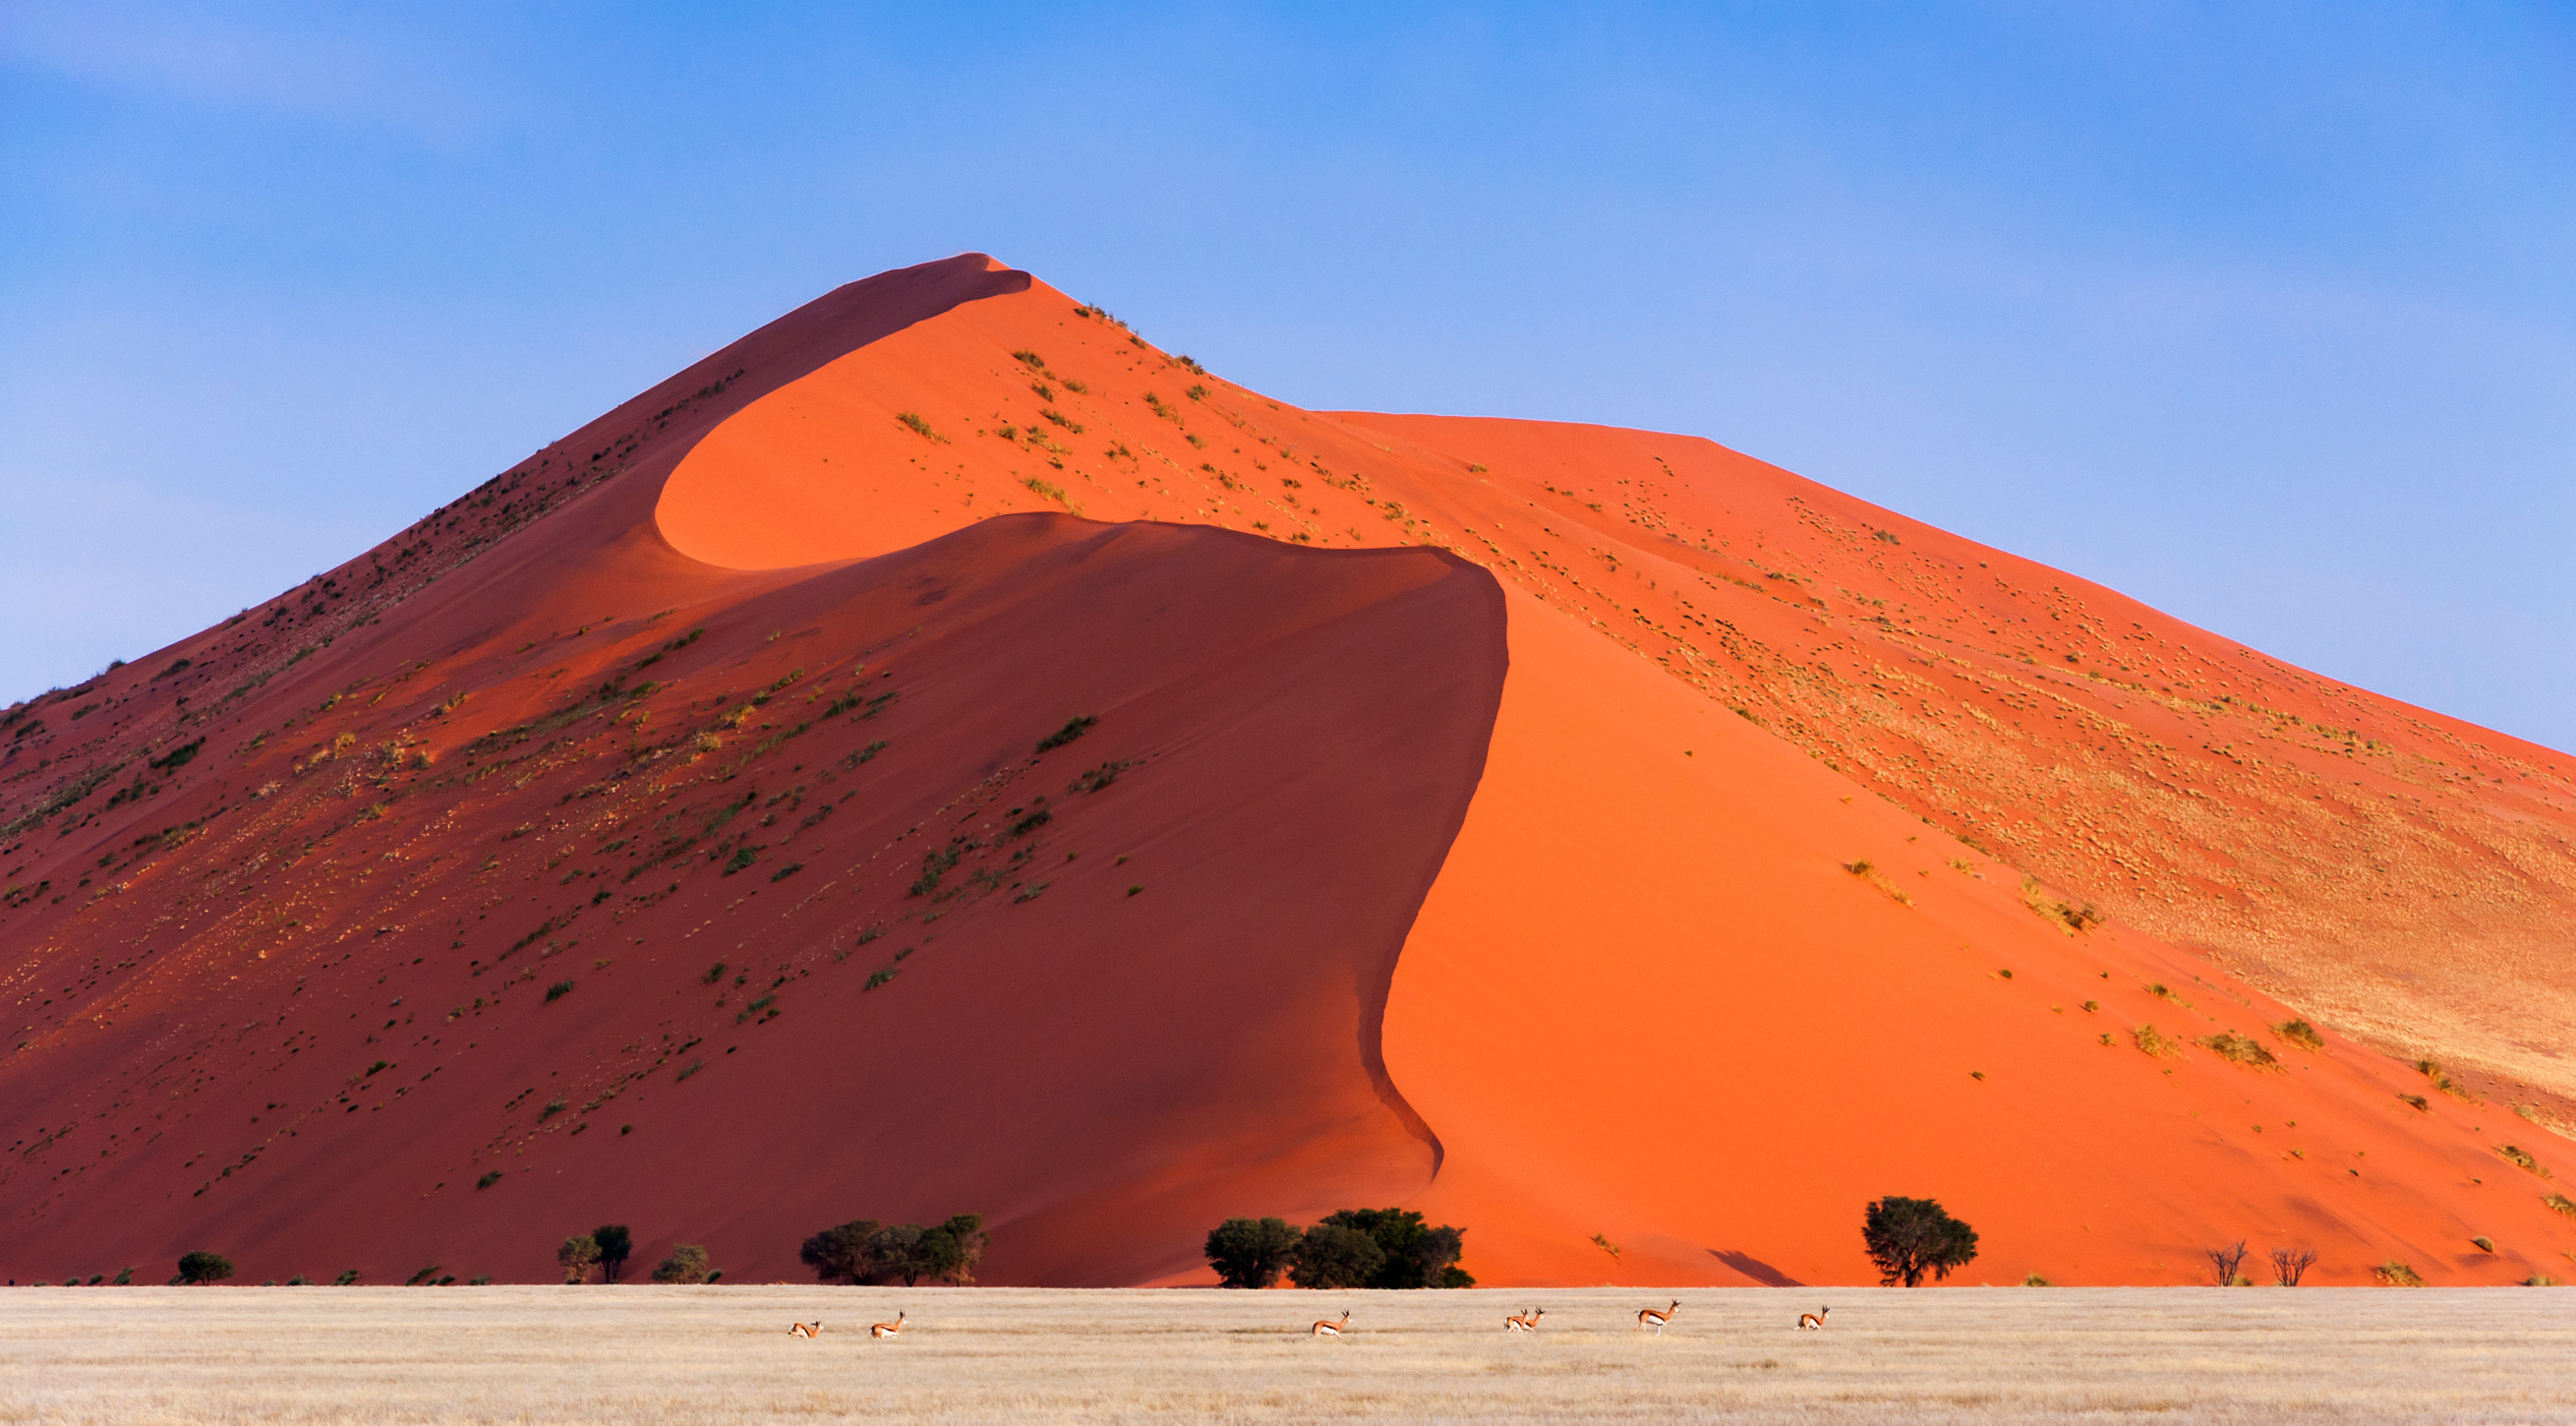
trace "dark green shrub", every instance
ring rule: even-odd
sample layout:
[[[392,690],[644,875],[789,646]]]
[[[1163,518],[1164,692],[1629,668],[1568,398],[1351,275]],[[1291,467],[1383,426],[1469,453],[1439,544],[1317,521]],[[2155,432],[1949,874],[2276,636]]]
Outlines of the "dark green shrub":
[[[677,1246],[651,1273],[650,1280],[657,1283],[701,1284],[708,1281],[711,1273],[708,1254],[703,1246],[682,1244]]]
[[[961,1214],[928,1229],[916,1224],[882,1225],[873,1220],[858,1220],[825,1230],[803,1241],[799,1258],[817,1272],[818,1281],[858,1283],[901,1281],[908,1288],[923,1279],[969,1285],[990,1237],[982,1231],[980,1214]]]
[[[1882,1285],[1918,1286],[1926,1271],[1943,1280],[1951,1270],[1972,1261],[1977,1255],[1977,1234],[1970,1226],[1948,1214],[1936,1200],[1888,1196],[1867,1205],[1864,1232],[1865,1249],[1882,1274]]]
[[[572,980],[566,980],[549,986],[546,992],[545,999],[547,1003],[551,1003],[570,993],[575,988],[576,982]]]
[[[1290,1277],[1299,1287],[1311,1289],[1352,1288],[1365,1286],[1384,1264],[1386,1255],[1373,1236],[1360,1230],[1327,1222],[1308,1228],[1301,1237],[1289,1264]]]
[[[1429,1226],[1421,1213],[1392,1208],[1341,1210],[1326,1217],[1319,1226],[1349,1229],[1368,1235],[1380,1250],[1379,1263],[1358,1286],[1389,1290],[1420,1289],[1443,1285],[1463,1252],[1463,1229],[1447,1225]]]
[[[870,1244],[882,1225],[873,1220],[856,1220],[823,1231],[806,1239],[800,1247],[800,1260],[815,1271],[819,1282],[827,1283],[840,1282],[856,1285],[875,1276],[875,1262]]]
[[[587,1282],[591,1270],[600,1260],[599,1246],[591,1234],[569,1236],[559,1247],[557,1256],[566,1284],[579,1284]]]
[[[1272,1287],[1286,1271],[1302,1235],[1282,1218],[1270,1217],[1261,1219],[1231,1218],[1209,1232],[1204,1249],[1207,1260],[1218,1273],[1222,1287],[1260,1289]]]
[[[608,1224],[595,1229],[591,1236],[598,1250],[600,1262],[606,1282],[614,1283],[619,1278],[632,1249],[631,1233],[626,1225]]]
[[[487,1172],[480,1177],[475,1185],[478,1190],[487,1188],[498,1181],[503,1175],[501,1170],[493,1170]]]
[[[2312,1051],[2323,1050],[2325,1043],[2317,1030],[2307,1020],[2294,1018],[2275,1025],[2271,1027],[2278,1036],[2288,1042]]]
[[[179,1281],[189,1285],[209,1285],[231,1278],[235,1270],[233,1264],[221,1255],[205,1251],[192,1251],[178,1260]]]
[[[353,1268],[346,1270],[336,1278],[333,1286],[346,1286],[353,1285],[361,1278],[360,1270]]]
[[[1036,751],[1041,753],[1069,743],[1081,737],[1097,720],[1096,716],[1085,715],[1072,718],[1056,732],[1038,741]]]

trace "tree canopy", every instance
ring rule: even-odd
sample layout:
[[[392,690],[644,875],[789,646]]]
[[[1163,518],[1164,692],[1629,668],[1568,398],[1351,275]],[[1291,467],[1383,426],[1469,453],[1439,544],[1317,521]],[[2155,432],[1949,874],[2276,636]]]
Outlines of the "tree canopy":
[[[1208,1233],[1204,1254],[1219,1276],[1222,1287],[1261,1289],[1273,1286],[1287,1269],[1302,1237],[1298,1230],[1279,1217],[1229,1219]]]
[[[709,1255],[703,1246],[682,1244],[677,1246],[651,1273],[651,1281],[658,1283],[701,1284],[711,1280]]]
[[[1882,1285],[1918,1286],[1927,1270],[1938,1280],[1977,1257],[1978,1236],[1972,1227],[1948,1214],[1936,1200],[1888,1196],[1867,1205],[1864,1235],[1867,1252],[1882,1274]]]
[[[598,1249],[599,1258],[605,1280],[611,1284],[617,1281],[632,1250],[632,1236],[627,1226],[620,1224],[605,1224],[594,1230],[591,1236]]]
[[[177,1263],[180,1282],[191,1285],[209,1285],[231,1278],[235,1270],[233,1264],[221,1255],[206,1251],[192,1251],[182,1256]]]
[[[558,1262],[564,1273],[564,1281],[569,1284],[586,1283],[590,1270],[600,1262],[600,1251],[593,1235],[582,1234],[568,1237],[558,1249]]]
[[[1299,1287],[1313,1289],[1366,1287],[1385,1262],[1385,1253],[1372,1236],[1355,1228],[1326,1221],[1305,1230],[1290,1262],[1290,1275]]]
[[[968,1285],[990,1239],[981,1227],[980,1214],[960,1214],[930,1228],[915,1224],[882,1225],[875,1220],[857,1220],[824,1230],[803,1241],[799,1258],[817,1273],[818,1281],[855,1284],[899,1281],[910,1287],[922,1279]]]

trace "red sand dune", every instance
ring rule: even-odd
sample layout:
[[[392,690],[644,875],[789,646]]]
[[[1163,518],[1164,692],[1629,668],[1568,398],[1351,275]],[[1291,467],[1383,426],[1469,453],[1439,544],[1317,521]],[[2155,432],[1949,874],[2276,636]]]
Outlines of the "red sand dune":
[[[1298,411],[1222,381],[1027,277],[972,255],[851,284],[718,353],[309,587],[0,722],[0,952],[22,1023],[1,1063],[0,1273],[56,1277],[222,1246],[246,1272],[548,1276],[552,1242],[606,1218],[635,1223],[642,1257],[703,1241],[736,1279],[796,1276],[795,1240],[839,1218],[989,1215],[989,1282],[1205,1281],[1196,1242],[1217,1217],[1401,1200],[1470,1227],[1469,1266],[1490,1282],[1859,1280],[1858,1206],[1877,1193],[1936,1193],[1986,1234],[1971,1281],[2184,1282],[2208,1242],[2317,1246],[2326,1282],[2396,1257],[2437,1281],[2506,1281],[2549,1268],[2576,1236],[2502,1144],[2556,1162],[2555,1140],[2502,1106],[2565,1115],[2571,972],[2544,937],[2576,889],[2560,755],[2318,679],[2074,579],[1901,519],[1701,440],[1602,428]],[[2234,1064],[2195,1042],[2228,1033],[2268,1046],[2278,1067]],[[2309,1052],[2266,1028],[2297,1013],[2344,1032]],[[1075,713],[1102,720],[1066,747],[1030,750]],[[2381,1050],[2441,1057],[2456,1092]],[[2078,931],[2046,910],[2061,898],[2109,916]],[[907,891],[962,836],[937,887]]]

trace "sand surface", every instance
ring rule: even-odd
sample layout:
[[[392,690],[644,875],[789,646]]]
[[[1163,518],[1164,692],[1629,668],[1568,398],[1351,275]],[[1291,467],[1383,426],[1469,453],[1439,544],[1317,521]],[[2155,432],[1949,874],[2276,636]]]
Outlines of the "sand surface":
[[[0,1296],[0,1419],[16,1422],[661,1421],[1479,1421],[1731,1420],[1907,1423],[2119,1419],[2201,1422],[2524,1422],[2576,1418],[2576,1335],[2555,1292],[2299,1290],[1838,1291],[1822,1333],[1790,1328],[1817,1294],[1760,1290],[1691,1292],[1660,1339],[1631,1327],[1643,1291],[1381,1294],[835,1290],[811,1288],[16,1291]],[[911,1323],[898,1341],[868,1340],[863,1325],[903,1310]],[[1317,1341],[1305,1324],[1351,1309],[1351,1336]],[[1506,1336],[1500,1318],[1543,1304],[1537,1336]],[[788,1321],[821,1319],[825,1331],[811,1343],[786,1336]]]
[[[254,1276],[549,1275],[553,1243],[603,1220],[633,1222],[643,1262],[687,1241],[760,1278],[796,1275],[796,1241],[842,1218],[989,1217],[988,1283],[1111,1284],[1205,1280],[1198,1243],[1217,1217],[1402,1201],[1462,1223],[1485,1282],[1859,1282],[1859,1205],[1880,1193],[1937,1194],[1986,1234],[1978,1279],[2187,1283],[2214,1241],[2318,1249],[2317,1282],[2362,1282],[2392,1260],[2445,1284],[2567,1274],[2576,1217],[2561,1211],[2576,975],[2557,930],[2576,898],[2576,795],[2558,754],[2320,679],[2075,579],[1894,516],[1703,440],[1591,426],[1302,411],[1233,385],[1023,274],[974,254],[853,283],[712,355],[326,575],[130,666],[0,713],[0,980],[14,1015],[0,1058],[0,1277],[52,1279],[218,1247]],[[1101,721],[1063,748],[1035,744],[1077,714]],[[2313,1050],[2274,1029],[2296,1014],[2327,1029]]]

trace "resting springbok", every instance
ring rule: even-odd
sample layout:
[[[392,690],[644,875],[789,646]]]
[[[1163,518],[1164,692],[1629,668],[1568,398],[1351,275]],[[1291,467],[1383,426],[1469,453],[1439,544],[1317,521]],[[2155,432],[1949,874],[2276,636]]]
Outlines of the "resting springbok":
[[[819,1320],[812,1323],[796,1322],[791,1323],[790,1332],[791,1336],[812,1339],[818,1337],[821,1324]]]
[[[1830,1306],[1821,1307],[1817,1313],[1809,1314],[1801,1313],[1797,1326],[1799,1330],[1821,1330],[1825,1323],[1825,1317],[1830,1311]]]
[[[1530,1309],[1524,1314],[1506,1317],[1507,1332],[1534,1332],[1538,1329],[1540,1320],[1544,1315],[1544,1308]]]
[[[1310,1334],[1317,1337],[1330,1336],[1337,1337],[1342,1335],[1348,1324],[1351,1314],[1346,1309],[1339,1321],[1329,1320],[1319,1320],[1313,1323]]]
[[[873,1338],[882,1340],[896,1338],[905,1324],[906,1314],[899,1310],[898,1318],[891,1322],[881,1322],[872,1324],[868,1330]]]
[[[1660,1311],[1650,1308],[1642,1309],[1638,1315],[1638,1326],[1640,1330],[1650,1328],[1659,1335],[1673,1314],[1681,1304],[1678,1300],[1673,1300],[1667,1309]]]

